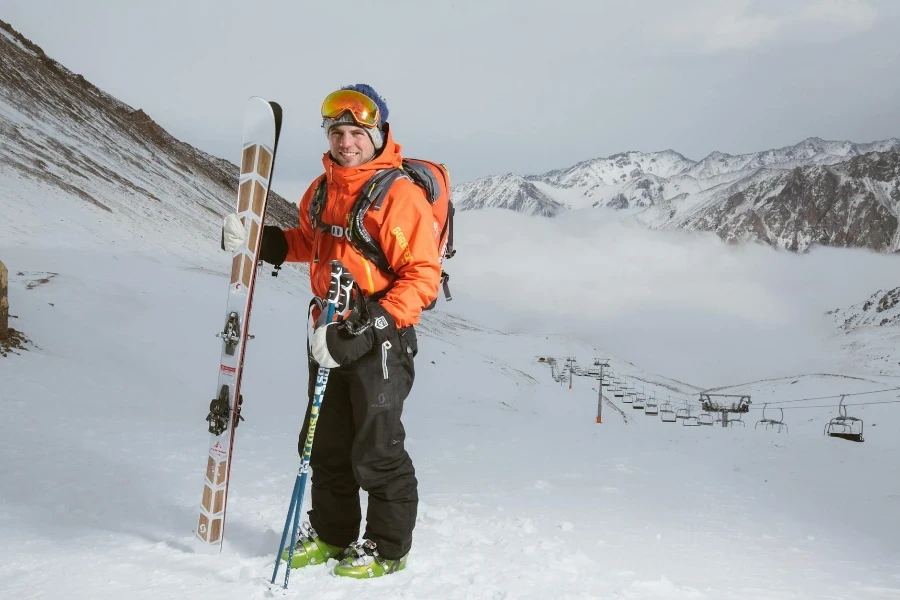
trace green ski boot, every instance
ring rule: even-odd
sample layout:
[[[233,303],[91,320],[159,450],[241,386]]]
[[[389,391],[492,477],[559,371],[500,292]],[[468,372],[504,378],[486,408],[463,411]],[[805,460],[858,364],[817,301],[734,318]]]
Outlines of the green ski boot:
[[[304,522],[303,527],[305,533],[301,533],[295,546],[290,568],[295,569],[311,565],[324,564],[331,558],[339,560],[349,555],[350,549],[333,546],[321,540],[308,522]],[[289,555],[289,548],[282,552],[281,559],[287,563]]]
[[[379,577],[403,570],[407,565],[408,554],[399,559],[392,560],[381,557],[378,552],[375,543],[369,540],[353,544],[349,549],[349,554],[334,568],[334,575],[363,579]]]

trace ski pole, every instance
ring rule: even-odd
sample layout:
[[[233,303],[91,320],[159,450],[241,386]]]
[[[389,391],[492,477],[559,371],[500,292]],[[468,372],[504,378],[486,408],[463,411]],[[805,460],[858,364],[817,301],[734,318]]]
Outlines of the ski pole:
[[[316,380],[301,464],[295,482],[280,544],[276,556],[276,560],[271,583],[275,583],[283,552],[288,538],[288,531],[292,533],[283,588],[288,588],[289,579],[295,546],[295,541],[299,534],[299,521],[307,479],[315,430],[329,375],[330,369],[319,366]],[[326,300],[324,323],[330,323],[334,318],[335,313],[343,311],[349,301],[349,290],[352,285],[345,285],[348,278],[352,281],[352,275],[344,272],[342,263],[335,259],[331,264],[331,281]]]

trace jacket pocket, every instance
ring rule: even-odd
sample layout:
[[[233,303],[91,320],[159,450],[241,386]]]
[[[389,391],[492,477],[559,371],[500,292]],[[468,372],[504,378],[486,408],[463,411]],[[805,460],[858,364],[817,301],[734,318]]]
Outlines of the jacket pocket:
[[[417,336],[413,326],[409,326],[398,331],[399,335],[404,352],[410,356],[410,358],[414,358],[418,354]]]

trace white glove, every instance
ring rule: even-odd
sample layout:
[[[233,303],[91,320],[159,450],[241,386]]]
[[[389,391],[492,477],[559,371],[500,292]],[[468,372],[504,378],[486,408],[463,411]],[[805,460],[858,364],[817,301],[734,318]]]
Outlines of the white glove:
[[[226,251],[233,252],[245,243],[246,234],[244,225],[241,221],[239,216],[235,213],[231,213],[225,217],[223,225],[223,246]]]

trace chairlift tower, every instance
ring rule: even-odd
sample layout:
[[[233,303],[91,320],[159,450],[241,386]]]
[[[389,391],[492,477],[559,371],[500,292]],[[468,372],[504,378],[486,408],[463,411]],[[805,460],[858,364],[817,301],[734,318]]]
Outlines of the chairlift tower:
[[[543,361],[550,365],[551,371],[551,377],[556,381],[558,377],[557,370],[557,362],[554,357],[550,357]]]
[[[569,384],[568,386],[571,391],[572,385],[573,373],[576,362],[576,358],[572,357],[568,357],[566,362],[569,372]]]
[[[728,427],[728,417],[729,413],[733,413],[737,414],[749,412],[749,406],[751,403],[751,399],[750,395],[740,394],[736,395],[730,394],[715,394],[699,393],[702,410],[709,413],[716,412],[721,414],[722,427]]]
[[[608,359],[603,359],[595,358],[593,365],[599,367],[598,386],[598,404],[596,421],[598,424],[602,423],[602,402],[603,398],[602,394],[603,384],[603,369],[609,367],[609,363]]]

